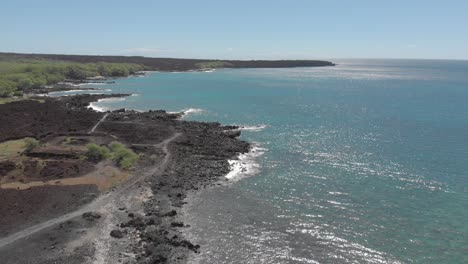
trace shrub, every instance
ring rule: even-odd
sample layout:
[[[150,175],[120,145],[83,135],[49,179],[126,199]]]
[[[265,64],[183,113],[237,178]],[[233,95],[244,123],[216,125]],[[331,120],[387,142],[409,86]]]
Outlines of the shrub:
[[[112,142],[110,146],[113,156],[113,158],[122,169],[126,169],[127,170],[132,168],[135,164],[139,157],[137,154],[130,149],[127,148],[122,144],[118,142]]]
[[[13,96],[17,96],[18,97],[23,96],[23,92],[22,91],[18,91],[18,90],[14,92],[13,95]]]
[[[91,143],[86,145],[87,148],[86,157],[91,160],[95,161],[99,161],[105,159],[107,159],[111,157],[111,154],[108,148],[104,146],[100,146],[94,143]]]
[[[134,152],[121,143],[117,142],[112,142],[110,145],[110,149],[104,146],[100,146],[96,144],[92,143],[87,145],[87,151],[86,156],[89,160],[98,161],[105,159],[109,159],[111,158],[117,163],[120,168],[127,170],[131,169],[139,158],[139,156]]]
[[[24,139],[25,145],[25,152],[30,152],[36,148],[40,145],[39,141],[33,138],[26,138]]]
[[[15,83],[9,80],[1,79],[0,80],[0,97],[7,97],[12,95],[16,90]]]

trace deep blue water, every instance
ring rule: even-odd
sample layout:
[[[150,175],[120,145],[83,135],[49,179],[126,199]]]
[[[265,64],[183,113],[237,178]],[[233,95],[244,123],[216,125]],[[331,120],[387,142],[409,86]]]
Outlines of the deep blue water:
[[[153,73],[143,78],[128,78],[104,87],[116,92],[129,92],[138,94],[123,101],[102,102],[97,105],[110,108],[159,109],[174,111],[191,108],[204,110],[187,115],[187,119],[218,121],[222,123],[252,126],[252,130],[243,132],[242,139],[258,143],[256,155],[244,157],[249,169],[246,174],[233,176],[228,185],[207,190],[190,204],[186,221],[192,226],[186,234],[202,246],[202,253],[197,255],[196,263],[468,263],[468,61],[392,60],[343,60],[335,67],[318,68],[218,70],[214,72],[174,73]]]

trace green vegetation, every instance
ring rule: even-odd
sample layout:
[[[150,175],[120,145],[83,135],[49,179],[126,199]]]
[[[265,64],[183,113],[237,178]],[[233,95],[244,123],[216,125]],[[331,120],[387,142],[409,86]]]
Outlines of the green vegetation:
[[[44,103],[46,101],[43,99],[35,99],[37,98],[32,99],[20,97],[8,97],[4,98],[0,97],[0,105],[3,104],[5,104],[17,101],[27,100],[36,101],[40,103]]]
[[[0,97],[0,105],[2,104],[6,104],[12,102],[23,100],[23,98],[19,97],[14,97],[2,98],[1,94]],[[0,89],[1,91],[1,87]]]
[[[22,91],[30,91],[42,87],[60,82],[68,79],[73,80],[82,80],[91,77],[99,76],[110,77],[124,77],[144,69],[142,65],[127,63],[106,63],[102,62],[96,63],[74,63],[63,61],[59,61],[40,59],[6,59],[0,57],[0,97],[9,97],[15,95],[20,96]]]
[[[108,159],[112,157],[112,156],[108,148],[104,146],[100,146],[94,143],[91,143],[86,145],[87,148],[86,157],[91,160],[95,161],[99,161],[104,159]]]
[[[127,148],[122,144],[118,142],[112,142],[110,146],[110,148],[113,154],[113,158],[121,168],[125,169],[129,169],[133,167],[138,159],[139,157],[137,154],[130,149]]]
[[[23,152],[25,148],[25,139],[22,139],[18,140],[12,140],[1,143],[0,144],[0,160],[10,160],[15,157],[19,156],[21,152]]]
[[[91,160],[98,161],[106,159],[112,159],[117,163],[120,168],[127,170],[131,169],[139,158],[139,156],[134,152],[121,143],[117,142],[112,142],[110,145],[110,149],[104,146],[100,146],[96,144],[92,143],[87,145],[87,150],[86,157]]]
[[[64,145],[76,145],[80,144],[80,140],[76,138],[72,137],[66,137],[62,142],[61,144]]]
[[[29,138],[29,137],[24,139],[25,152],[30,152],[36,148],[40,145],[40,142],[37,140],[33,138]]]
[[[205,62],[197,63],[196,66],[197,67],[201,69],[210,68],[228,68],[234,66],[232,63],[221,61],[211,61],[209,62]]]

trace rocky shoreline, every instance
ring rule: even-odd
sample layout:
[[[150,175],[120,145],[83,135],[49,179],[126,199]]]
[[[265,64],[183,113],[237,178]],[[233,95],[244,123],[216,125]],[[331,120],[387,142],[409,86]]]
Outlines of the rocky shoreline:
[[[181,114],[171,114],[161,110],[157,111],[139,112],[123,109],[111,112],[101,113],[88,108],[89,104],[103,98],[129,96],[125,94],[109,95],[82,95],[53,98],[46,98],[45,102],[21,101],[0,106],[0,123],[9,125],[0,127],[0,142],[29,136],[51,144],[59,137],[75,135],[79,140],[102,142],[116,139],[130,147],[140,155],[140,160],[128,180],[100,193],[92,183],[69,186],[32,187],[27,190],[7,190],[0,188],[0,197],[4,203],[17,204],[1,208],[0,213],[8,216],[3,220],[13,223],[19,218],[24,219],[21,229],[1,230],[3,235],[0,239],[0,254],[7,263],[186,263],[190,254],[203,249],[184,238],[182,232],[186,226],[182,221],[182,207],[189,192],[196,192],[215,184],[229,172],[230,168],[228,161],[250,150],[250,144],[237,138],[240,134],[236,126],[223,126],[218,123],[197,122],[180,120]],[[25,239],[21,235],[28,226],[31,233]],[[25,191],[30,197],[19,202],[14,200],[24,196]],[[40,212],[21,208],[42,207]],[[99,125],[93,133],[88,133],[95,124]],[[48,217],[50,225],[42,224]],[[63,201],[61,206],[56,205],[57,201]]]

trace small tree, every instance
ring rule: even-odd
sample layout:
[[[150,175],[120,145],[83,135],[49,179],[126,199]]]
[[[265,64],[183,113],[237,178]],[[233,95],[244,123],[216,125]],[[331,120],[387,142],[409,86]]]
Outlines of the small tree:
[[[100,161],[104,159],[107,159],[111,157],[111,154],[108,148],[104,146],[102,146],[102,147],[94,143],[91,143],[86,145],[87,149],[86,155],[88,159],[95,161]]]
[[[127,170],[132,168],[135,164],[139,157],[137,154],[130,149],[126,148],[122,143],[116,142],[112,142],[110,146],[111,150],[113,154],[113,158],[122,169],[126,169]]]
[[[0,79],[0,97],[8,97],[12,95],[16,91],[16,87],[14,82],[8,80]]]
[[[21,89],[30,89],[34,84],[34,82],[29,78],[26,77],[21,79],[18,82],[18,87]]]

